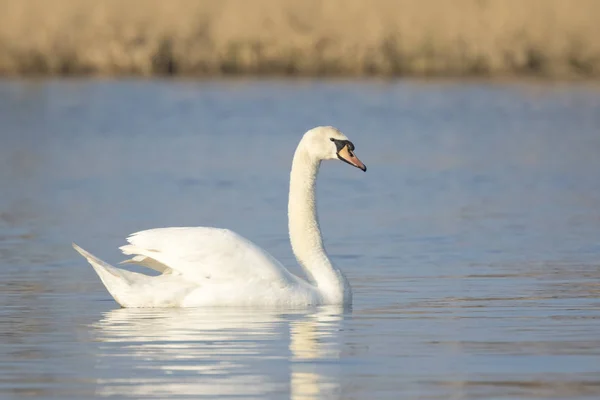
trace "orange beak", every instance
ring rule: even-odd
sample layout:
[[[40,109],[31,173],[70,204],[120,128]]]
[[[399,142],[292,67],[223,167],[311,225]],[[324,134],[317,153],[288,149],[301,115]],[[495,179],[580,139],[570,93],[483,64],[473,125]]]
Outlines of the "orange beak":
[[[339,150],[337,154],[339,159],[362,170],[362,171],[366,172],[367,168],[356,156],[353,151],[348,148],[348,145]]]

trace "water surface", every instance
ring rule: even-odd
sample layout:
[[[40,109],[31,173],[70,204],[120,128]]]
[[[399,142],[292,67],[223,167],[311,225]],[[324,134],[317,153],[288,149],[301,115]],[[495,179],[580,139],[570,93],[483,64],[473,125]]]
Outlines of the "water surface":
[[[4,398],[203,398],[476,399],[598,399],[600,395],[600,92],[580,84],[549,85],[460,83],[304,82],[74,81],[0,81],[0,396]],[[113,264],[123,259],[117,249],[129,233],[153,227],[201,225],[227,227],[253,240],[299,274],[287,240],[286,205],[290,158],[303,131],[320,124],[335,124],[355,142],[357,154],[369,168],[366,174],[337,161],[324,164],[318,183],[319,211],[327,249],[354,286],[354,307],[350,312],[328,307],[299,311],[207,310],[119,310],[89,265],[70,248],[72,240]]]

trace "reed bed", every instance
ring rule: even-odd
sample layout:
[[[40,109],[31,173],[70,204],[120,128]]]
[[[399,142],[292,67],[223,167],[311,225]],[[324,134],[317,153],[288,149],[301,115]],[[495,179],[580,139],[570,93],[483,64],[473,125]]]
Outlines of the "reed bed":
[[[576,77],[595,78],[600,76],[600,0],[230,0],[0,0],[0,75],[184,75],[205,76],[236,75],[363,76],[536,76],[553,78]]]

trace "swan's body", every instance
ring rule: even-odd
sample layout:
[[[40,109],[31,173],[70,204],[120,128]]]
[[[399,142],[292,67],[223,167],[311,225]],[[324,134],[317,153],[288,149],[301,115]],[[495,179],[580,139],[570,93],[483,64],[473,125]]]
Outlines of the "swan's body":
[[[150,276],[113,267],[74,244],[75,249],[89,261],[114,299],[123,307],[190,307],[213,306],[264,306],[293,307],[332,304],[349,305],[352,301],[352,293],[349,283],[341,271],[332,265],[324,249],[318,222],[315,199],[315,183],[321,160],[338,158],[366,171],[365,166],[353,155],[354,146],[341,132],[331,127],[318,127],[307,132],[300,141],[294,156],[290,178],[290,191],[288,211],[290,239],[294,253],[310,280],[306,281],[291,273],[267,252],[230,230],[206,227],[160,228],[133,233],[128,239],[129,244],[120,248],[124,254],[134,256],[126,262],[142,265],[160,272],[159,276]]]

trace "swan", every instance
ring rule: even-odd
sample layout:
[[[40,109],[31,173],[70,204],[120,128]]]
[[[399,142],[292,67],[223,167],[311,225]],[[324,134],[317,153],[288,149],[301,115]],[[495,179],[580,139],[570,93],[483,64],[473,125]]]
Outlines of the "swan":
[[[352,305],[352,292],[350,284],[340,269],[333,265],[324,248],[317,215],[315,196],[315,184],[321,161],[338,159],[366,172],[366,167],[354,154],[355,145],[341,132],[332,126],[320,126],[305,132],[294,153],[290,177],[288,212],[288,230],[293,253],[309,280],[304,280],[290,272],[270,254],[245,238],[230,230],[210,227],[177,227],[150,229],[131,234],[127,239],[128,244],[120,247],[121,252],[133,258],[122,262],[141,265],[161,273],[151,276],[114,267],[73,243],[73,247],[90,263],[115,301],[123,308],[240,306],[299,307],[321,305]]]

